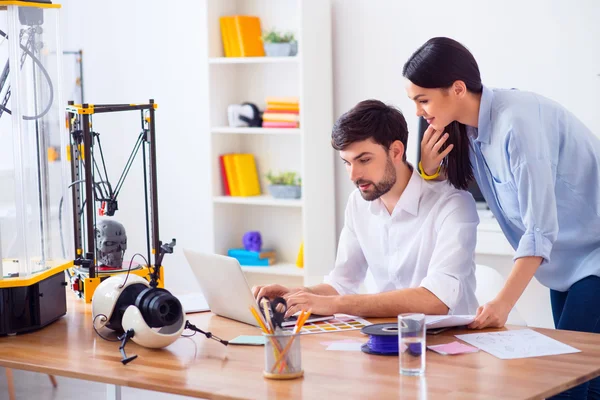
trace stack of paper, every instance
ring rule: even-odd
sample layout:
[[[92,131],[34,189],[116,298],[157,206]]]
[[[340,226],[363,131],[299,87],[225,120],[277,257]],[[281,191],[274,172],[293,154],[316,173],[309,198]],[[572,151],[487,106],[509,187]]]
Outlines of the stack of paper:
[[[449,327],[453,327],[469,325],[470,323],[474,321],[475,317],[474,315],[426,315],[426,325],[427,329],[433,329]]]

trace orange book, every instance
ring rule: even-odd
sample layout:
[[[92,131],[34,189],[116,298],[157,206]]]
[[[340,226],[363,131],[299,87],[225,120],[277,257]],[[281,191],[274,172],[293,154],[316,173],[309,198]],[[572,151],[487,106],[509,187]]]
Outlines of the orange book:
[[[240,49],[240,57],[264,57],[265,55],[263,44],[261,37],[261,26],[259,17],[253,16],[233,16],[233,23],[235,28]]]
[[[225,56],[226,57],[231,57],[232,55],[232,51],[230,43],[230,39],[228,29],[229,31],[228,22],[228,18],[230,17],[220,17],[219,19],[221,32],[221,36],[223,44],[223,48]]]
[[[285,104],[298,105],[299,103],[299,97],[295,96],[270,96],[265,99],[267,103],[281,103]]]
[[[287,105],[283,104],[267,103],[267,104],[266,108],[272,111],[273,110],[285,111],[294,112],[299,112],[299,106],[297,105]]]
[[[240,189],[236,167],[234,162],[234,158],[235,154],[225,154],[224,157],[225,170],[231,196],[240,196]]]
[[[219,18],[220,22],[221,30],[221,34],[223,43],[224,51],[226,57],[240,57],[241,55],[240,43],[238,37],[235,20],[233,16],[224,16]]]

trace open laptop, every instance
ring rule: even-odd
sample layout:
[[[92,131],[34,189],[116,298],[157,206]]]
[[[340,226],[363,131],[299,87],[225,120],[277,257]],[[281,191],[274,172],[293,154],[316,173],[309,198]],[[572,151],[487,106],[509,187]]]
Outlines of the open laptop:
[[[198,282],[212,312],[218,315],[256,326],[259,326],[248,308],[257,305],[245,277],[238,260],[234,258],[220,255],[202,253],[184,249],[184,254]],[[334,316],[311,315],[307,322],[314,322],[332,319]],[[284,321],[283,326],[293,326],[298,318],[294,316]]]

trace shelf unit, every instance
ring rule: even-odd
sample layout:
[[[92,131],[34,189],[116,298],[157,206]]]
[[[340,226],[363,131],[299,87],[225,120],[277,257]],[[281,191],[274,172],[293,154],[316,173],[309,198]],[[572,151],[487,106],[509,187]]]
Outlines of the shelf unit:
[[[253,134],[276,135],[298,135],[302,134],[302,130],[298,128],[299,129],[285,128],[244,128],[222,127],[216,127],[211,129],[212,134]]]
[[[297,56],[293,57],[213,57],[209,58],[209,64],[266,64],[289,63],[299,63],[301,59]]]
[[[308,285],[322,282],[323,277],[334,267],[336,243],[335,231],[334,180],[334,153],[330,143],[330,134],[333,121],[331,31],[331,5],[329,0],[205,0],[208,33],[207,75],[209,91],[206,99],[208,106],[208,131],[206,143],[210,150],[212,213],[212,245],[214,253],[225,254],[229,248],[242,246],[241,239],[246,231],[259,231],[263,239],[263,248],[273,248],[277,253],[277,264],[269,267],[242,267],[248,278],[257,276],[272,283],[291,282]],[[252,15],[260,17],[262,30],[274,29],[294,32],[298,41],[298,54],[293,57],[264,57],[230,58],[224,57],[219,18],[226,15]],[[300,103],[300,129],[238,128],[227,127],[227,105],[254,102],[263,111],[265,107],[265,99],[270,96],[298,96]],[[250,197],[224,196],[218,160],[219,154],[236,153],[254,153],[263,195]],[[302,178],[302,198],[295,200],[275,199],[269,195],[265,174],[269,171],[296,171]],[[294,266],[301,242],[304,242],[304,269]]]

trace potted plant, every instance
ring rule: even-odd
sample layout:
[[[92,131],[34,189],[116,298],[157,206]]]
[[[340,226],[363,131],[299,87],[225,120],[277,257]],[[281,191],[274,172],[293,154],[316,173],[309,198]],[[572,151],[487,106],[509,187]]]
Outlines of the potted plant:
[[[275,30],[271,30],[266,32],[262,35],[262,39],[266,55],[270,57],[276,57],[295,56],[297,53],[297,42],[293,33],[289,32],[284,34],[279,33]]]
[[[269,183],[269,191],[274,198],[293,199],[299,199],[301,196],[301,178],[294,172],[284,172],[280,174],[273,174],[270,170],[266,177]]]

